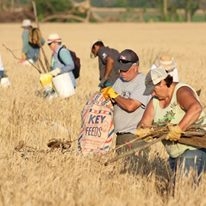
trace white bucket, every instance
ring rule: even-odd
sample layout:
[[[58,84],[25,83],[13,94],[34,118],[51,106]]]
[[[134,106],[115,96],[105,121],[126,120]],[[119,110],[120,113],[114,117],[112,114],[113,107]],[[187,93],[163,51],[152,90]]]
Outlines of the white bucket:
[[[9,87],[11,85],[10,81],[8,77],[2,77],[0,80],[0,85],[3,87]]]
[[[52,79],[53,84],[55,88],[55,89],[59,96],[65,98],[75,94],[75,91],[73,86],[72,81],[70,77],[69,73],[64,73],[60,75],[58,75]]]

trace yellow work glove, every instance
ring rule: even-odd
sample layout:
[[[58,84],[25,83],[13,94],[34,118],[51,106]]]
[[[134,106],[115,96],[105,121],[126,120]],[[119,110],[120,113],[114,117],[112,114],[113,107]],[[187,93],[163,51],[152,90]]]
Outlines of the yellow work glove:
[[[154,131],[154,129],[152,128],[137,128],[136,132],[134,133],[139,137],[144,137],[149,135],[153,133]]]
[[[167,140],[174,141],[178,141],[180,139],[181,135],[183,132],[181,128],[177,125],[176,126],[172,125],[169,125],[168,127],[169,131],[166,137]]]
[[[100,91],[103,95],[105,99],[109,99],[109,97],[107,91],[108,91],[110,87],[106,87],[102,89],[100,90],[102,91]]]
[[[112,99],[114,99],[118,97],[120,95],[111,87],[109,87],[107,91],[107,95]]]
[[[110,98],[113,99],[114,99],[120,95],[111,87],[107,87],[103,89],[102,88],[101,92],[106,99]]]
[[[43,87],[51,86],[52,88],[52,75],[49,73],[44,73],[46,74],[41,74],[40,77],[40,82]]]
[[[53,77],[54,77],[61,73],[61,69],[59,68],[57,68],[49,72]]]

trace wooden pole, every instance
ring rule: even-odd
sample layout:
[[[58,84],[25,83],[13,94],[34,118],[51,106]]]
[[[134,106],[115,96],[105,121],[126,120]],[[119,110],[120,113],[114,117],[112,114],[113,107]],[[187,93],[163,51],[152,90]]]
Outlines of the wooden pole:
[[[161,140],[165,139],[166,135],[162,135],[162,136],[153,140],[149,142],[145,142],[145,144],[130,150],[111,159],[104,163],[105,166],[107,166],[107,165],[116,161],[122,158],[124,158],[144,149],[156,143],[161,141]]]
[[[39,24],[38,19],[36,5],[35,0],[32,0],[32,4],[35,18],[35,20],[37,28],[39,28]]]
[[[136,152],[146,148],[164,139],[165,139],[166,135],[168,132],[168,128],[166,127],[159,127],[152,132],[152,133],[141,137],[137,137],[137,139],[133,140],[132,140],[129,142],[114,149],[116,150],[122,147],[128,145],[126,144],[134,143],[134,141],[143,140],[147,138],[149,136],[153,137],[154,139],[149,142],[145,142],[145,144],[130,150],[107,161],[104,165],[106,166],[110,163],[112,163],[118,160],[119,159],[126,157]],[[181,137],[177,142],[179,143],[188,145],[199,148],[206,148],[206,131],[202,128],[198,127],[196,128],[193,124],[193,128],[191,125],[191,128],[184,132]]]
[[[166,19],[168,12],[168,0],[163,0],[163,14],[165,19]]]
[[[6,48],[12,55],[15,59],[20,60],[22,59],[18,57],[13,53],[13,51],[12,50],[8,48],[5,44],[2,44],[2,46]],[[30,65],[34,67],[40,74],[42,73],[40,69],[35,65],[32,63],[32,62],[28,61]]]
[[[43,68],[44,71],[48,72],[50,71],[50,67],[49,62],[46,55],[42,45],[41,44],[40,42],[39,45],[39,46],[42,52],[44,59],[46,67],[47,68]],[[40,31],[39,23],[38,18],[36,6],[36,4],[35,0],[32,0],[33,9],[35,17],[35,20],[37,27],[39,30]]]

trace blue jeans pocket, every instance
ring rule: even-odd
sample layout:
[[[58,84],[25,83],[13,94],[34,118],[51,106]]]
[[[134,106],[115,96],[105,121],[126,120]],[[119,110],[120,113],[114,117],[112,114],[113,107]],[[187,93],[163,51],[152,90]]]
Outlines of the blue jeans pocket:
[[[206,170],[206,153],[204,150],[198,149],[196,150],[187,150],[177,158],[169,158],[169,163],[171,168],[173,172],[177,170],[177,168],[181,170],[184,174],[188,175],[188,173],[192,170],[194,170],[197,174],[198,176],[203,172]]]

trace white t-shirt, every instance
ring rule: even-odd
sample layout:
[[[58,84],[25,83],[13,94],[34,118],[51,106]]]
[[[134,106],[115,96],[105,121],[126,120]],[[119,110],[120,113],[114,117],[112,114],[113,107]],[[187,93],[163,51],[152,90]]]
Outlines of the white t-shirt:
[[[3,63],[1,58],[1,54],[0,57],[0,70],[3,71],[4,70]]]

